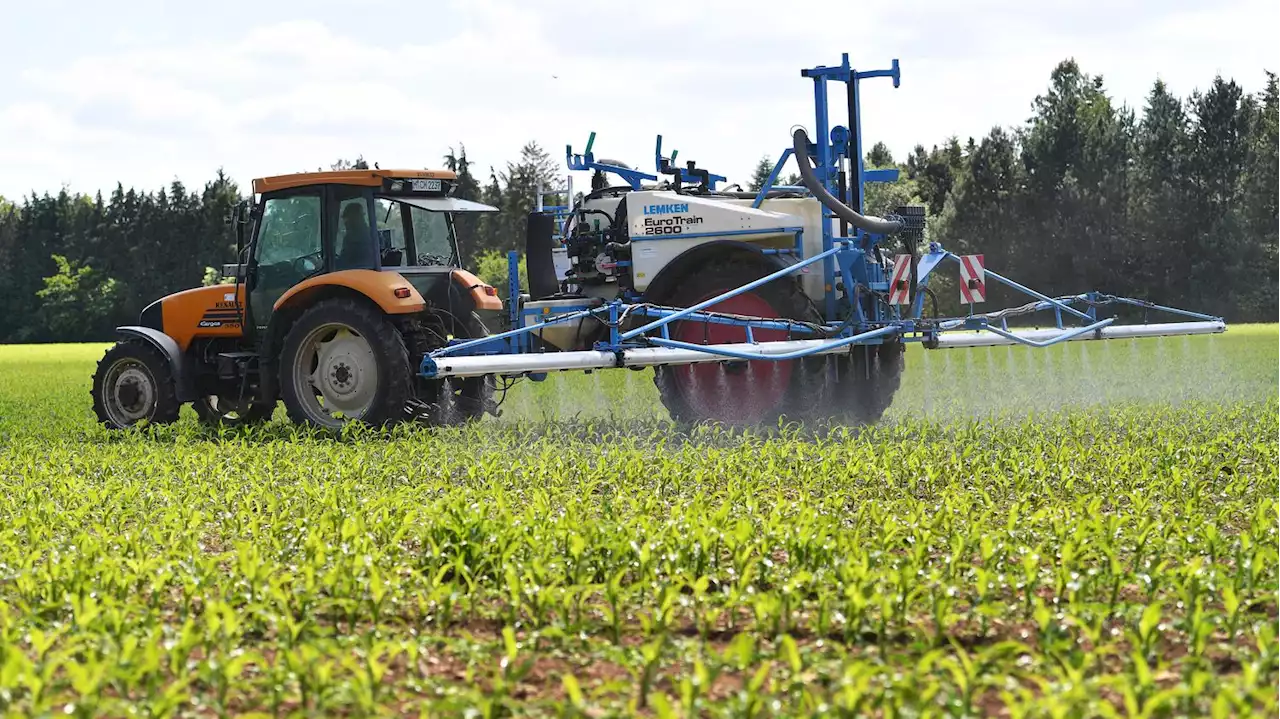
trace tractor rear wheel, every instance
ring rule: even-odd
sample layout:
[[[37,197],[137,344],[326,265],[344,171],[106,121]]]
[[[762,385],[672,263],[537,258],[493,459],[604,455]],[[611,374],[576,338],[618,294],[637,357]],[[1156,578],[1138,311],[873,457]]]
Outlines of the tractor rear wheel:
[[[94,412],[101,423],[112,429],[123,429],[145,421],[155,424],[167,424],[178,420],[181,405],[177,400],[174,376],[168,360],[154,345],[144,339],[132,338],[120,342],[109,349],[98,363],[91,390]]]
[[[798,408],[794,406],[798,377],[796,361],[751,360],[655,367],[655,381],[663,404],[678,424],[713,422],[734,426],[773,425],[782,417],[798,414]],[[723,258],[690,276],[668,297],[651,299],[656,303],[677,307],[687,307],[758,279],[776,270],[761,261],[739,256]],[[814,319],[813,309],[794,278],[784,277],[710,307],[707,311],[773,318]],[[694,344],[746,343],[746,330],[739,326],[691,321],[676,321],[670,327],[671,339]],[[755,341],[774,341],[788,339],[788,331],[759,329],[752,332]]]
[[[228,396],[212,395],[199,398],[192,403],[192,408],[200,421],[206,425],[228,427],[240,427],[260,424],[270,420],[276,406],[275,402],[266,403],[247,400],[237,400]]]
[[[423,380],[422,384],[427,388],[426,392],[432,399],[427,419],[430,424],[438,426],[456,426],[480,419],[493,401],[495,382],[492,374],[478,377],[452,378],[441,380]],[[455,336],[461,339],[476,339],[490,335],[489,331],[478,315],[472,313],[454,327]]]
[[[405,418],[407,404],[411,396],[412,376],[408,354],[402,335],[384,314],[369,304],[354,299],[341,298],[320,301],[302,314],[288,331],[280,358],[280,381],[281,395],[290,419],[296,423],[335,430],[351,420],[377,426],[393,424]]]

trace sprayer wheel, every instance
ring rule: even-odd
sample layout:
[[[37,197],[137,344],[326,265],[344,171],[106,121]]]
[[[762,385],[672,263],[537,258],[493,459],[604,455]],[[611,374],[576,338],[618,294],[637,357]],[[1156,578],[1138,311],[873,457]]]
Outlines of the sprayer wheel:
[[[905,366],[904,345],[899,339],[877,345],[854,346],[848,354],[813,357],[803,360],[805,364],[800,373],[805,384],[796,394],[807,397],[805,419],[859,425],[869,425],[878,422],[891,404],[894,396],[900,386],[902,373]]]
[[[679,426],[713,422],[731,426],[774,425],[781,419],[799,414],[799,408],[795,406],[796,362],[756,360],[655,367],[654,378],[661,400],[672,418]],[[675,307],[687,307],[765,276],[777,269],[758,258],[742,255],[730,255],[713,261],[680,282],[669,296],[649,298],[650,302]],[[814,310],[795,278],[781,278],[750,292],[742,294],[711,307],[710,311],[774,318],[814,318]],[[671,339],[694,344],[742,343],[746,341],[745,329],[738,326],[691,321],[676,322],[670,328]],[[755,341],[775,341],[788,339],[786,330],[753,330]]]
[[[869,424],[879,421],[890,406],[894,396],[900,387],[905,365],[905,344],[899,340],[880,344],[876,353],[866,355],[871,360],[870,379],[860,388],[856,383],[848,385],[849,390],[858,392],[858,396],[851,399],[858,422]]]

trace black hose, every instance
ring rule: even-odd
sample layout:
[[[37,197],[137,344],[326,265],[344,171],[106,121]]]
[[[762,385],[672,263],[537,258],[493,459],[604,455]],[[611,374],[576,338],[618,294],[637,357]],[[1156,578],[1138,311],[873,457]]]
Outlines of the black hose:
[[[911,233],[904,233],[901,238],[902,243],[910,256],[909,281],[909,287],[910,297],[915,297],[918,292],[918,280],[917,276],[918,270],[917,244]],[[936,316],[936,296],[934,296],[934,307]]]
[[[609,225],[612,226],[615,222],[615,217],[602,210],[594,209],[578,209],[578,214],[582,215],[585,222],[585,216],[589,214],[596,214],[604,216],[608,221]]]
[[[807,134],[803,128],[797,128],[793,135],[793,149],[803,182],[812,194],[825,206],[838,217],[853,226],[873,234],[888,235],[900,231],[903,227],[903,222],[860,214],[830,194],[818,178],[810,161],[810,157],[808,149],[809,141]]]

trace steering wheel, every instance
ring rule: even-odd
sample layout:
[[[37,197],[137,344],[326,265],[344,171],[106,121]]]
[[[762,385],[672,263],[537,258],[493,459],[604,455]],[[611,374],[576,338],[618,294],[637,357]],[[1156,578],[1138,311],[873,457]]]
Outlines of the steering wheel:
[[[419,253],[417,260],[419,266],[435,265],[446,266],[449,264],[449,259],[442,256],[429,253]]]
[[[309,276],[317,272],[323,267],[322,256],[322,252],[318,251],[296,258],[292,263],[294,271],[300,276]]]

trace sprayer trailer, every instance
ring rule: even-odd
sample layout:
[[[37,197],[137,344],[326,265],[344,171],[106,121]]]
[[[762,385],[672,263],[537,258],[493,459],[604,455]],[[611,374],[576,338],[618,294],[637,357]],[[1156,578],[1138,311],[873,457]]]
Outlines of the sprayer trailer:
[[[593,155],[594,132],[581,155],[566,147],[567,169],[620,178],[623,184],[595,186],[575,204],[570,181],[563,205],[531,214],[525,243],[529,288],[510,285],[509,331],[485,339],[456,342],[429,354],[420,365],[423,376],[437,378],[497,377],[501,387],[517,376],[541,381],[550,372],[652,367],[662,401],[674,419],[684,422],[771,423],[782,417],[874,423],[888,407],[899,384],[909,343],[928,349],[1016,344],[1040,347],[1073,341],[1225,332],[1222,318],[1094,292],[1051,298],[987,268],[983,255],[958,255],[927,239],[924,208],[904,205],[883,218],[863,214],[863,199],[867,183],[896,181],[897,170],[867,170],[863,164],[858,89],[864,79],[887,78],[900,85],[899,61],[884,70],[858,71],[844,54],[840,65],[801,70],[814,84],[814,133],[796,129],[763,188],[756,193],[717,187],[726,178],[662,155],[662,137],[658,135],[652,175]],[[950,318],[927,312],[931,281],[951,271],[967,313]],[[1122,326],[1099,312],[1122,305],[1177,316],[1187,321]],[[995,282],[1029,296],[1026,305],[984,312],[987,284]],[[1009,320],[1038,313],[1053,313],[1052,329],[1012,329]],[[844,85],[838,106],[848,110],[846,125],[831,124],[829,85]],[[803,186],[775,186],[781,168],[794,156]],[[518,254],[509,254],[509,276],[515,279]]]
[[[924,208],[904,205],[883,218],[863,213],[866,184],[895,181],[898,171],[864,169],[858,95],[860,82],[879,77],[901,82],[898,60],[883,70],[855,71],[845,54],[840,65],[801,70],[814,83],[814,135],[797,128],[764,186],[757,193],[718,187],[726,178],[664,154],[658,135],[652,174],[593,156],[594,132],[581,155],[566,147],[567,170],[622,179],[621,184],[598,183],[578,201],[569,181],[562,204],[540,207],[528,217],[525,253],[529,288],[519,287],[519,253],[508,254],[509,303],[459,265],[451,215],[495,209],[452,198],[452,174],[374,171],[283,176],[254,181],[257,196],[235,214],[242,263],[229,268],[230,283],[171,295],[144,309],[139,326],[119,328],[124,338],[100,363],[93,390],[95,411],[108,427],[174,420],[184,401],[210,422],[259,421],[282,399],[292,419],[320,427],[339,427],[347,421],[453,423],[498,413],[495,397],[523,379],[540,382],[553,372],[652,368],[662,402],[677,423],[771,424],[782,418],[868,423],[879,420],[898,389],[907,345],[932,349],[1018,344],[1041,348],[1064,342],[1224,332],[1222,318],[1096,292],[1050,297],[991,270],[979,254],[958,255],[928,239]],[[939,317],[932,287],[946,273],[955,278],[965,314]],[[1122,325],[1104,310],[1128,306],[1168,314],[1180,321]],[[990,282],[1028,296],[1025,305],[983,312]],[[847,123],[830,124],[829,85],[843,85]],[[776,186],[779,171],[793,157],[800,168],[802,186]],[[1017,329],[1009,321],[1051,312],[1050,329]]]

